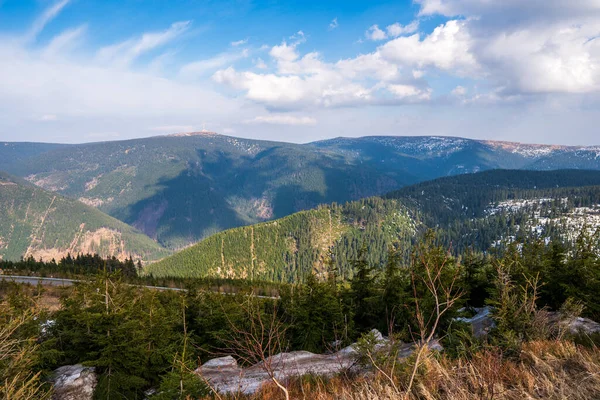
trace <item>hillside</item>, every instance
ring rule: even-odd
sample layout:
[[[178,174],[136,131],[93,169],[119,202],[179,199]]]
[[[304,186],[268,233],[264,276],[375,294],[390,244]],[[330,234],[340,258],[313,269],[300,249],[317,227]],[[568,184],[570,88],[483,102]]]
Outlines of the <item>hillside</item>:
[[[205,133],[191,136],[172,136],[115,142],[88,144],[55,149],[28,160],[26,165],[16,163],[9,172],[14,172],[39,186],[79,200],[136,227],[168,247],[181,247],[222,230],[281,217],[328,202],[342,202],[386,192],[417,180],[396,172],[383,174],[375,168],[336,154],[330,154],[307,146],[233,138],[214,134]]]
[[[94,208],[45,190],[0,172],[0,259],[17,260],[22,257],[32,256],[36,259],[57,260],[68,253],[98,253],[104,256],[115,256],[121,259],[131,256],[135,259],[154,260],[165,256],[170,253],[142,233]]]
[[[533,232],[540,237],[563,237],[570,240],[586,225],[592,231],[600,226],[600,171],[554,171],[550,172],[498,170],[445,178],[419,184],[389,194],[384,198],[371,198],[340,205],[334,204],[299,213],[271,222],[222,232],[159,262],[148,266],[146,272],[158,276],[200,277],[209,276],[248,278],[285,282],[302,280],[311,272],[322,274],[329,268],[330,250],[333,255],[333,264],[344,278],[352,278],[353,271],[347,260],[356,259],[363,245],[368,247],[368,261],[374,265],[384,264],[392,244],[407,252],[419,233],[429,228],[436,228],[442,240],[459,250],[469,247],[485,250]],[[563,225],[567,227],[568,233],[561,230]]]
[[[207,132],[132,140],[64,146],[58,145],[5,143],[0,154],[7,153],[6,170],[44,188],[81,201],[137,228],[166,247],[180,248],[223,230],[280,218],[299,211],[334,202],[342,203],[389,192],[407,185],[444,176],[502,168],[539,169],[573,168],[578,169],[600,169],[599,148],[534,145],[441,137],[389,137],[339,138],[302,145],[235,138]]]

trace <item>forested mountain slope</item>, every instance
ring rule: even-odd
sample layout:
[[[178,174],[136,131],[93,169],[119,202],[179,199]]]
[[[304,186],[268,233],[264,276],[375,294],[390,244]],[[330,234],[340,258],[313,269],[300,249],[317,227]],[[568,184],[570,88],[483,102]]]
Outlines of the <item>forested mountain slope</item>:
[[[346,279],[353,276],[352,266],[349,260],[357,259],[363,246],[368,248],[367,260],[374,265],[383,265],[392,246],[401,249],[406,255],[419,234],[430,228],[437,229],[440,239],[458,251],[468,247],[484,250],[533,234],[544,238],[559,237],[570,240],[586,226],[591,231],[600,226],[600,171],[516,171],[498,170],[438,179],[416,185],[389,194],[384,198],[371,198],[340,205],[334,204],[299,213],[271,222],[222,232],[159,262],[148,266],[146,272],[158,276],[213,276],[237,278],[249,278],[282,282],[300,281],[312,272],[323,275],[327,270],[333,268]]]
[[[36,259],[42,259],[49,261],[53,258],[57,260],[69,253],[98,253],[103,256],[114,256],[121,259],[128,257],[144,260],[156,260],[170,253],[142,233],[114,218],[109,216],[94,208],[45,190],[23,181],[0,172],[0,259],[17,260],[22,257],[32,256]]]
[[[81,201],[137,228],[167,247],[178,248],[226,229],[284,217],[298,211],[333,202],[341,203],[375,195],[381,195],[407,185],[444,176],[502,168],[541,169],[571,168],[600,169],[600,147],[571,147],[495,142],[443,137],[387,137],[341,138],[301,145],[230,137],[207,132],[131,140],[75,145],[0,143],[0,150],[6,170],[44,188]]]
[[[142,230],[151,237],[170,247],[180,247],[222,230],[281,217],[300,210],[312,208],[322,203],[347,201],[386,192],[418,180],[398,171],[383,173],[374,167],[340,155],[301,145],[241,139],[207,133],[188,136],[173,136],[114,142],[79,145],[51,150],[21,164],[16,163],[9,172],[14,172],[39,186],[82,201]]]

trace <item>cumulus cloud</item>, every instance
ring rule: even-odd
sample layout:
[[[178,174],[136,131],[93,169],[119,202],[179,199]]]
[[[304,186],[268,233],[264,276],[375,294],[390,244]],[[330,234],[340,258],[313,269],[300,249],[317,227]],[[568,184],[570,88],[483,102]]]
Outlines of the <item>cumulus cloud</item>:
[[[414,86],[402,84],[390,84],[385,88],[389,91],[399,99],[416,101],[423,100],[429,100],[431,96],[432,90],[429,88],[424,90]]]
[[[365,37],[370,40],[374,41],[378,41],[383,40],[387,38],[387,34],[384,31],[380,29],[378,25],[375,24],[370,27],[365,33]]]
[[[423,38],[418,34],[406,37],[399,37],[389,41],[380,48],[380,52],[383,58],[396,63],[414,66],[421,68],[431,66],[443,70],[473,71],[477,69],[477,61],[471,50],[472,39],[465,25],[466,21],[452,20],[435,28],[433,32]]]
[[[40,34],[71,2],[55,0],[20,36],[4,32],[0,47],[0,129],[9,133],[43,127],[44,133],[92,125],[98,136],[120,131],[126,137],[130,128],[167,133],[194,127],[186,124],[171,125],[171,121],[196,121],[208,114],[220,126],[238,130],[242,136],[256,124],[261,124],[252,135],[279,134],[281,124],[304,126],[303,132],[322,130],[344,134],[362,134],[366,128],[381,132],[410,132],[449,134],[472,131],[455,121],[479,120],[475,127],[487,127],[485,115],[494,120],[502,112],[490,106],[501,102],[521,113],[519,119],[538,118],[547,114],[558,115],[553,121],[553,127],[561,126],[559,119],[598,121],[600,117],[581,111],[581,103],[594,110],[600,95],[600,5],[597,0],[502,0],[413,0],[420,6],[413,23],[388,25],[376,20],[364,37],[376,41],[360,47],[364,52],[334,59],[315,41],[306,49],[310,35],[300,31],[282,41],[254,49],[246,49],[247,39],[230,42],[215,56],[181,64],[175,44],[192,37],[189,21],[176,22],[157,31],[141,32],[97,50],[87,40],[99,27],[80,22],[65,28],[49,40],[39,41]],[[452,106],[461,103],[460,112],[453,108],[444,121],[440,104]],[[421,118],[411,119],[406,115],[413,109],[426,110]],[[381,106],[403,106],[390,112],[372,111]],[[523,124],[513,132],[524,132],[539,124]],[[471,118],[455,118],[455,111]],[[429,28],[431,21],[440,21],[435,28]],[[426,103],[426,107],[411,107],[416,103]]]
[[[411,34],[415,32],[419,29],[419,22],[420,21],[416,20],[405,26],[401,25],[402,24],[397,23],[390,25],[386,28],[387,34],[390,37],[396,37],[407,34]]]
[[[274,114],[272,115],[258,116],[244,122],[251,124],[267,124],[284,125],[307,126],[316,125],[317,121],[316,119],[309,117],[301,117],[283,114]]]
[[[600,3],[596,0],[533,0],[529,1],[509,0],[498,2],[479,0],[418,0],[421,15],[441,15],[452,18],[459,15],[467,17],[460,24],[462,47],[478,65],[492,84],[501,89],[497,95],[561,93],[591,93],[600,90],[600,46],[596,40],[600,27]]]
[[[365,37],[369,40],[376,41],[380,41],[385,40],[389,38],[394,38],[403,35],[415,33],[419,28],[419,22],[420,21],[416,20],[407,25],[403,25],[399,23],[395,23],[386,27],[385,30],[380,29],[378,25],[372,25],[365,33]]]

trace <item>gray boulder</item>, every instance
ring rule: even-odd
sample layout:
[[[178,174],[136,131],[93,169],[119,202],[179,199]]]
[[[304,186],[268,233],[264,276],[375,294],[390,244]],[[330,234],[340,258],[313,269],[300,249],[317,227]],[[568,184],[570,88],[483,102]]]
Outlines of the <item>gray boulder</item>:
[[[53,396],[53,400],[92,400],[94,391],[97,384],[97,377],[93,367],[85,367],[79,364],[75,365],[63,366],[55,370],[53,376],[52,381],[54,389]]]

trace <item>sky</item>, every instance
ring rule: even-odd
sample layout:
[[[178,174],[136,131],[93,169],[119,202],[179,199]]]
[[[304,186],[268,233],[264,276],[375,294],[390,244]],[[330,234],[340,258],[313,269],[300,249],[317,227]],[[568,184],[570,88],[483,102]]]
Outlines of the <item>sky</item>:
[[[432,135],[571,145],[599,145],[600,135],[600,0],[396,0],[392,1],[314,0],[0,0],[0,140],[75,143],[124,139],[205,130],[233,136],[302,143],[339,136],[398,135]]]

